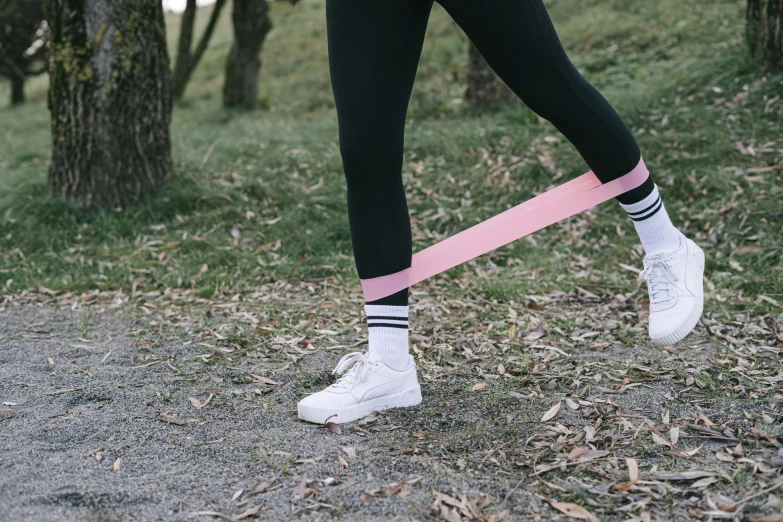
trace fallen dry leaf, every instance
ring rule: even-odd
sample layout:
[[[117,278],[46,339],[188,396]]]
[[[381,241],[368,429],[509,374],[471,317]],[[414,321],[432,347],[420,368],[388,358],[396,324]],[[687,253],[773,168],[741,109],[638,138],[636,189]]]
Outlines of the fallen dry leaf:
[[[719,480],[714,476],[709,476],[711,477],[706,477],[698,480],[689,486],[693,489],[697,489],[704,488],[712,484],[717,482]]]
[[[636,483],[639,479],[639,475],[638,464],[636,460],[632,458],[626,458],[626,462],[629,472],[629,481]]]
[[[552,507],[563,513],[569,517],[582,520],[588,520],[592,522],[597,522],[597,518],[589,512],[577,504],[560,502],[549,501]]]
[[[236,521],[242,520],[249,517],[256,515],[260,510],[263,504],[260,504],[248,509],[239,515],[231,518],[231,520]]]
[[[619,491],[627,491],[632,487],[638,482],[639,478],[638,464],[636,460],[632,458],[626,458],[626,463],[628,468],[629,478],[628,482],[614,484],[613,488]]]
[[[690,480],[708,477],[714,477],[715,473],[708,471],[692,470],[694,471],[672,472],[660,472],[648,473],[645,475],[645,479],[658,480],[669,480],[673,481],[686,480]]]
[[[668,446],[671,447],[672,445],[671,443],[661,436],[656,433],[657,432],[651,432],[652,437],[655,444]]]
[[[197,409],[201,409],[208,405],[215,395],[211,392],[209,396],[204,403],[202,403],[197,399],[193,397],[189,397],[189,402]]]
[[[603,457],[609,454],[609,451],[603,450],[594,450],[588,447],[579,447],[574,449],[568,454],[569,460],[574,460],[577,462],[585,462],[599,458]]]
[[[178,425],[183,425],[187,422],[183,419],[163,414],[160,414],[156,419],[167,423]]]
[[[544,327],[543,322],[540,322],[537,326],[535,330],[529,333],[525,338],[525,339],[530,340],[536,340],[544,336]]]
[[[546,422],[550,420],[556,416],[559,411],[561,407],[562,402],[558,402],[558,403],[545,413],[541,420],[541,422]]]
[[[251,496],[261,493],[265,491],[276,481],[276,477],[272,479],[270,480],[272,481],[266,481],[262,482],[255,487],[253,491],[248,494]]]
[[[292,493],[292,500],[300,500],[305,498],[307,489],[306,482],[306,477],[303,477],[301,481],[297,485],[294,489]]]
[[[276,385],[280,384],[280,383],[271,379],[251,373],[249,374],[254,380],[259,381],[268,384],[272,385]]]
[[[232,522],[232,518],[222,513],[215,511],[197,511],[199,512],[194,512],[190,515],[201,516],[207,516],[218,517]]]
[[[68,393],[85,389],[85,387],[80,387],[78,388],[62,389],[54,391],[48,395],[54,396],[57,396]]]
[[[444,505],[441,504],[439,507],[439,515],[441,519],[447,522],[461,522],[462,518],[456,508],[450,509]]]
[[[486,516],[488,517],[486,518],[487,522],[499,522],[509,514],[509,510],[504,510],[496,514],[491,514]]]

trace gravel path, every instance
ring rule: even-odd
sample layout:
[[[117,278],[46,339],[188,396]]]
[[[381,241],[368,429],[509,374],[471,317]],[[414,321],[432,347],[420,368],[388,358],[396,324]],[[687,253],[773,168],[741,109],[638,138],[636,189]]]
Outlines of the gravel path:
[[[266,520],[319,519],[368,520],[416,520],[427,516],[432,499],[428,489],[465,491],[473,499],[489,493],[495,503],[509,493],[517,478],[454,470],[410,445],[411,433],[448,429],[452,436],[440,439],[434,453],[448,452],[449,439],[469,446],[472,432],[492,429],[493,422],[470,397],[450,402],[464,409],[424,419],[413,412],[397,411],[355,433],[344,428],[339,435],[297,420],[295,402],[308,390],[320,388],[339,354],[314,353],[274,377],[283,386],[233,383],[248,372],[233,369],[230,361],[193,374],[185,369],[193,358],[194,343],[161,339],[157,346],[144,346],[133,334],[136,324],[107,316],[24,309],[0,314],[4,330],[0,350],[0,400],[14,403],[0,419],[0,505],[5,506],[2,521],[43,521],[186,520],[203,511],[216,511],[232,517],[260,505],[258,516]],[[437,404],[443,389],[456,386],[454,382],[425,388],[427,404]],[[509,508],[527,501],[530,495],[516,490],[506,504]],[[189,402],[190,396],[204,403],[212,394],[210,402],[198,410]],[[268,488],[252,496],[248,494],[267,481]],[[503,415],[525,409],[512,404]],[[187,421],[181,426],[161,420]],[[232,496],[242,489],[242,495],[232,502]]]
[[[190,315],[190,327],[161,327],[161,317],[99,309],[14,305],[0,312],[0,521],[319,520],[447,520],[451,521],[568,520],[552,507],[582,507],[609,520],[695,520],[717,515],[749,520],[782,520],[779,506],[763,495],[744,500],[756,492],[776,491],[783,462],[775,371],[778,354],[773,341],[751,340],[736,346],[720,345],[701,326],[686,347],[665,351],[632,342],[595,342],[593,350],[579,348],[579,330],[567,337],[554,333],[542,344],[540,330],[530,329],[525,343],[509,344],[504,334],[489,352],[486,343],[440,332],[438,338],[451,340],[419,353],[424,403],[420,408],[395,411],[333,431],[297,420],[295,403],[305,394],[325,387],[338,357],[361,342],[361,334],[339,322],[341,313],[318,318],[315,326],[301,326],[312,314],[307,307],[291,311],[276,338],[262,325],[252,326],[251,335],[214,334],[227,321],[202,310]],[[600,306],[577,302],[553,308],[559,313],[597,315]],[[294,332],[305,330],[328,336],[336,347],[317,340],[315,349]],[[628,486],[628,458],[636,460],[644,483]],[[477,354],[449,361],[445,357],[458,349]],[[600,312],[611,319],[618,314],[604,307]],[[541,418],[559,404],[553,417]]]

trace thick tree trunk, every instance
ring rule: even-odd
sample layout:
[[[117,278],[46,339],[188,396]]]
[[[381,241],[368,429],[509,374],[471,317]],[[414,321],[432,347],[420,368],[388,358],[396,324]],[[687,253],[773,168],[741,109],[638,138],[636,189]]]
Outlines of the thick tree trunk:
[[[251,109],[256,107],[258,100],[258,77],[261,64],[259,55],[265,38],[272,26],[269,16],[269,8],[267,0],[234,0],[232,16],[235,38],[227,62],[223,94],[224,106]]]
[[[18,76],[13,76],[10,78],[11,82],[11,105],[18,105],[23,104],[25,100],[24,87],[25,79]]]
[[[175,99],[181,99],[192,74],[208,45],[226,0],[216,0],[210,18],[195,51],[191,53],[194,26],[196,15],[196,0],[187,0],[186,8],[181,19],[181,25],[176,58],[173,74],[173,95]]]
[[[470,103],[474,104],[495,103],[509,103],[516,100],[514,93],[497,76],[475,46],[471,42],[469,51],[467,73],[467,86],[465,94],[465,100]]]
[[[171,171],[169,126],[171,117],[171,81],[161,0],[46,0],[51,36],[51,56],[49,102],[52,128],[53,148],[49,182],[56,195],[76,204],[114,208],[130,205],[154,190]]]
[[[775,69],[783,67],[783,0],[748,0],[747,11],[747,37],[750,53],[754,61],[766,68]]]

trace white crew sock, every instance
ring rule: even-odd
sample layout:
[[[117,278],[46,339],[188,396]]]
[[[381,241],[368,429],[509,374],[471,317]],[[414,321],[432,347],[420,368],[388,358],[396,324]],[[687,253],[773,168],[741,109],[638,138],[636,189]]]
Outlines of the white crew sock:
[[[365,310],[368,322],[369,338],[369,351],[379,354],[386,365],[395,370],[403,370],[409,365],[408,344],[408,306],[380,305],[365,305]]]
[[[628,205],[621,204],[622,208],[627,212],[633,221],[646,255],[666,251],[673,251],[679,249],[681,232],[674,227],[667,213],[660,197],[657,184],[651,194],[641,201]]]

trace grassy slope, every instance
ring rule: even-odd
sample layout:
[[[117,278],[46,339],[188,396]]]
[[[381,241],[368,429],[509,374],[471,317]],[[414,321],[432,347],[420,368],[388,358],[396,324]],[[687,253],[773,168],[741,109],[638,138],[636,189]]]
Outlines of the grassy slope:
[[[49,137],[44,78],[34,79],[28,87],[31,102],[20,108],[0,108],[0,283],[7,294],[40,285],[57,290],[123,289],[156,290],[179,286],[198,288],[200,295],[237,292],[257,283],[288,275],[306,278],[337,274],[355,283],[327,64],[322,1],[306,0],[296,7],[274,3],[275,28],[263,50],[262,110],[250,114],[228,113],[220,107],[222,68],[231,43],[230,18],[226,12],[182,102],[175,108],[172,132],[176,174],[151,202],[120,212],[75,211],[48,196],[46,181]],[[650,168],[665,191],[667,207],[675,222],[708,250],[708,269],[715,287],[709,306],[756,314],[780,309],[756,295],[783,296],[781,225],[781,75],[762,74],[746,64],[741,5],[730,0],[690,2],[684,11],[682,1],[568,0],[552,4],[552,14],[572,59],[633,127]],[[579,157],[553,129],[519,105],[489,112],[460,107],[466,40],[445,14],[435,8],[409,113],[405,173],[418,249],[549,187],[586,170]],[[472,282],[473,288],[492,299],[505,300],[540,289],[600,283],[631,289],[636,285],[631,274],[617,271],[617,261],[639,266],[632,229],[615,205],[607,204],[492,254],[491,260],[510,268]],[[176,16],[169,15],[169,39],[176,38]],[[504,180],[505,165],[523,159]]]

